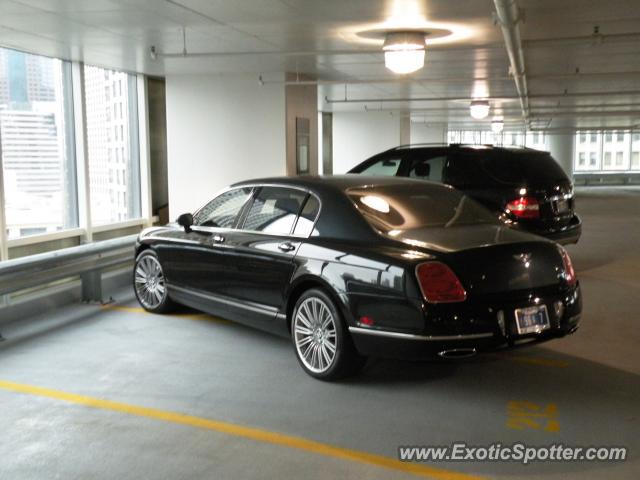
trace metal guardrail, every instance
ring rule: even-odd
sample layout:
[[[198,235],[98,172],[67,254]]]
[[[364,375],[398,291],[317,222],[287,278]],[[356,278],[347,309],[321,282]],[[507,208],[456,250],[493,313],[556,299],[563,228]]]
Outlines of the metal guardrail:
[[[0,296],[49,283],[57,280],[80,275],[82,286],[82,301],[102,301],[102,273],[104,269],[129,263],[133,266],[134,254],[134,246],[137,234],[58,250],[6,261],[0,263]]]

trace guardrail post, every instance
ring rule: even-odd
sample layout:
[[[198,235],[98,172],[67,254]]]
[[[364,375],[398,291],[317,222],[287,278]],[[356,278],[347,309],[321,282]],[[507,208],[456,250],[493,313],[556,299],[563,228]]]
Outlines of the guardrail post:
[[[81,274],[81,300],[84,302],[94,302],[103,303],[102,290],[102,273],[98,270],[93,270]]]

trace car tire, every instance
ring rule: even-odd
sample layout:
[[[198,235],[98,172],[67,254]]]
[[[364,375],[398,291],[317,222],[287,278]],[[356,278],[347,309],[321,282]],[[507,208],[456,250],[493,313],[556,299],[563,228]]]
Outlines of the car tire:
[[[321,289],[313,288],[303,293],[297,301],[293,310],[291,322],[291,337],[298,361],[305,372],[315,378],[328,381],[343,378],[358,373],[366,363],[366,357],[361,356],[356,350],[343,319],[335,303],[327,293]]]
[[[175,308],[175,303],[169,298],[166,280],[162,266],[157,255],[153,250],[148,249],[141,252],[136,258],[133,273],[133,286],[136,297],[141,306],[147,311],[153,313],[167,313]]]

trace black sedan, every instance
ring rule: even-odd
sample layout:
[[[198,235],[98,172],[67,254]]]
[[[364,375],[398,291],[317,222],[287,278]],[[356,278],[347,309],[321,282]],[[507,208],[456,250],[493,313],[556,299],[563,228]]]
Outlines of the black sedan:
[[[143,230],[137,243],[134,276],[135,293],[142,306],[150,312],[165,312],[178,303],[235,321],[291,337],[302,369],[318,379],[333,379],[354,373],[362,367],[367,356],[414,358],[434,356],[454,357],[567,335],[577,329],[581,311],[580,287],[567,252],[555,243],[504,225],[489,211],[457,190],[440,184],[408,179],[350,175],[330,177],[274,178],[234,184],[193,214],[181,214],[177,224]]]

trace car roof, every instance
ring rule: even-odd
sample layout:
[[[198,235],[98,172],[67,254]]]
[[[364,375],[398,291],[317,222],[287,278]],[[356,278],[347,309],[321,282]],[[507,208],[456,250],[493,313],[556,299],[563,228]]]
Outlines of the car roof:
[[[387,176],[378,176],[354,174],[346,174],[344,175],[317,175],[319,176],[308,175],[288,177],[284,176],[260,178],[239,182],[232,185],[234,187],[245,185],[266,185],[271,184],[295,186],[315,190],[339,190],[343,191],[353,188],[371,186],[418,185],[430,184],[435,187],[442,188],[449,188],[442,184],[423,180],[403,177]]]
[[[407,150],[418,150],[441,149],[447,149],[466,150],[479,151],[512,152],[510,153],[522,152],[535,153],[533,152],[549,153],[544,151],[534,149],[524,146],[498,146],[490,144],[473,144],[453,143],[449,144],[441,143],[416,143],[414,144],[406,144],[397,146],[387,150],[384,152],[389,152]]]

